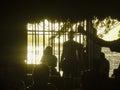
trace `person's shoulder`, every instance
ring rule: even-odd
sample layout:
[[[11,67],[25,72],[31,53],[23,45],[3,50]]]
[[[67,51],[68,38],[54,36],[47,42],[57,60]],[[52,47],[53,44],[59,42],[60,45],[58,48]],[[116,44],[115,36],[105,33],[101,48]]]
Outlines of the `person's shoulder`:
[[[105,58],[105,62],[109,64],[110,63],[108,59]]]
[[[82,47],[84,46],[80,43],[76,41],[73,41],[73,43],[80,47]]]
[[[63,46],[67,46],[72,43],[69,41],[67,41],[63,43]]]
[[[71,42],[75,44],[80,44],[76,41],[72,40]]]
[[[51,56],[56,59],[58,58],[54,55]]]

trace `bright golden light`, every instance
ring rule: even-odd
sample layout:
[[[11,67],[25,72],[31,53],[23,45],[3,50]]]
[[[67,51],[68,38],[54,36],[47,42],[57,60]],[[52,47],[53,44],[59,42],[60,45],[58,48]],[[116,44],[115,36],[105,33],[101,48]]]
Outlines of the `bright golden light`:
[[[27,26],[27,30],[32,30],[32,24],[28,23]]]
[[[72,29],[74,31],[76,31],[79,25],[83,23],[79,22],[72,24],[69,22],[64,23],[62,22],[57,22],[57,20],[53,21],[53,22],[49,20],[45,19],[43,20],[38,23],[28,23],[27,26],[28,33],[27,31],[28,36],[27,47],[27,58],[26,63],[29,64],[39,64],[42,56],[43,54],[43,49],[48,45],[49,40],[53,40],[54,39],[55,41],[55,47],[58,49],[59,41],[61,46],[62,46],[63,42],[66,40],[68,40],[67,32]],[[82,38],[83,37],[79,38],[80,35],[76,35],[74,40],[78,41],[79,42],[81,38],[82,43],[83,42]],[[65,30],[69,30],[67,31],[65,33]],[[56,52],[57,53],[58,53],[58,51],[57,49]],[[56,32],[59,31],[60,31],[61,29],[61,32]],[[58,55],[56,53],[56,55],[57,57]],[[57,38],[54,38],[55,36]],[[43,41],[45,43],[43,44]],[[45,45],[46,46],[42,46],[44,45]],[[83,24],[85,24],[84,22]],[[59,35],[60,33],[60,37]],[[52,36],[53,38],[51,38]],[[64,26],[65,25],[67,26]]]
[[[99,37],[106,41],[111,41],[116,40],[120,38],[119,36],[120,28],[120,22],[119,21],[115,19],[111,19],[111,17],[109,17],[105,18],[105,19],[101,21],[98,19],[96,17],[94,21],[93,19],[93,26],[97,29],[97,33],[98,37]]]
[[[40,63],[40,59],[43,53],[43,30],[45,30],[44,35],[45,33],[45,46],[48,45],[48,41],[52,34],[53,33],[48,31],[55,31],[54,33],[53,36],[54,36],[59,33],[55,32],[61,30],[64,30],[64,27],[65,23],[61,22],[57,22],[56,20],[53,22],[49,20],[45,19],[43,20],[38,23],[29,23],[27,24],[28,36],[28,49],[27,53],[28,51],[27,60],[27,64],[38,64]],[[94,20],[94,25],[97,29],[97,32],[98,36],[102,36],[101,35],[103,36],[99,38],[103,38],[101,39],[108,41],[112,41],[117,39],[119,38],[119,34],[120,30],[119,31],[120,26],[120,22],[118,20],[109,18],[109,20],[108,19],[104,19],[103,21],[99,21],[99,20],[99,19]],[[86,29],[86,20],[72,24],[70,25],[72,25],[72,29],[75,31],[76,31],[78,26],[80,25],[84,26],[85,31]],[[55,38],[55,43],[57,46],[60,40],[60,43],[62,43],[65,41],[62,39],[66,37],[66,40],[68,40],[68,37],[66,36],[64,37],[60,36],[61,37],[57,36],[59,38]],[[76,35],[76,37],[77,38],[73,39],[79,42],[80,40],[78,39],[81,39],[81,43],[83,42],[83,38],[82,34],[80,38],[78,37],[81,35]],[[68,28],[67,26],[66,30],[71,30],[71,27],[69,25],[71,23],[66,23],[68,24]],[[113,23],[109,23],[108,25],[108,21],[111,21]],[[108,29],[107,27],[109,24],[110,28]],[[98,22],[97,24],[98,20],[99,22],[99,25]],[[60,33],[63,34],[65,33]]]
[[[42,56],[43,54],[43,47],[41,46],[34,48],[36,47],[28,46],[28,51],[27,60],[27,64],[39,64]],[[37,54],[37,52],[38,52],[38,53]]]
[[[120,38],[118,35],[119,35],[120,27],[120,25],[116,27],[108,32],[109,33],[105,35],[102,39],[107,40],[105,41],[109,41],[118,40],[116,39]]]

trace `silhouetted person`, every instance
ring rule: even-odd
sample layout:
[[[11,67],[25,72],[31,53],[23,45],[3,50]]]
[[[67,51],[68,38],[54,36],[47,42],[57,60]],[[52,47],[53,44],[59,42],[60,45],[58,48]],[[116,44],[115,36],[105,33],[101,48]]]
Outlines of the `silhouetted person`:
[[[48,83],[49,79],[49,67],[45,64],[42,64],[35,66],[33,73],[32,77],[33,75],[33,86],[28,89],[29,90],[57,90],[57,88],[52,84],[50,84]]]
[[[51,46],[47,46],[44,51],[44,53],[42,57],[41,62],[47,64],[47,65],[52,67],[56,67],[57,63],[57,58],[54,54],[53,56],[52,47]]]
[[[103,79],[110,77],[109,76],[110,63],[109,62],[105,57],[105,54],[102,52],[101,51],[100,58],[100,64],[99,73]]]
[[[109,74],[110,65],[108,60],[105,58],[105,55],[102,51],[100,54],[100,58],[98,59],[94,59],[93,62],[93,69],[90,70],[92,71],[86,72],[85,72],[82,78],[83,88],[86,90],[102,90],[103,86],[106,86],[102,84],[105,82],[103,81],[108,80]]]
[[[73,40],[74,36],[74,32],[72,31],[71,30],[68,34],[68,41],[64,42],[63,45],[63,49],[61,57],[61,68],[63,71],[63,76],[68,77],[75,77],[79,74],[77,73],[81,70],[78,70],[80,65],[79,61],[80,63],[80,60],[83,47],[82,45],[77,42]]]
[[[50,70],[50,74],[53,76],[54,75],[55,76],[59,76],[59,73],[57,71],[55,67],[57,66],[57,58],[54,54],[53,56],[52,47],[51,46],[47,46],[44,51],[44,53],[41,59],[41,62],[48,65]]]
[[[114,69],[113,73],[113,77],[117,79],[120,79],[120,63],[117,69]]]
[[[93,61],[93,69],[91,71],[91,76],[87,76],[90,77],[86,80],[86,84],[87,82],[88,84],[88,86],[93,89],[90,90],[102,90],[103,86],[106,86],[102,84],[104,83],[104,81],[108,80],[109,76],[110,63],[109,62],[105,57],[105,55],[102,51],[99,56],[99,58],[94,58]],[[91,80],[87,81],[89,78]]]

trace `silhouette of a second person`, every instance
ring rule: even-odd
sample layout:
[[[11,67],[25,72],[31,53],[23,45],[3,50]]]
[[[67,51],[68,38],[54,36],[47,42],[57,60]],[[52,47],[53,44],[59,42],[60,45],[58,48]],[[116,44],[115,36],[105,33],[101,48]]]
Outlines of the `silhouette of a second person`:
[[[80,63],[79,62],[81,57],[81,53],[83,48],[82,44],[79,43],[73,40],[74,38],[74,32],[72,31],[71,30],[68,34],[68,41],[64,42],[63,45],[63,49],[61,57],[61,68],[63,71],[63,76],[66,77],[76,77],[78,75],[79,71],[78,68],[79,70],[79,65]]]
[[[50,75],[53,76],[60,76],[56,69],[57,63],[57,57],[54,55],[53,54],[52,47],[51,46],[47,46],[44,51],[44,53],[41,59],[41,62],[48,65],[50,71]]]

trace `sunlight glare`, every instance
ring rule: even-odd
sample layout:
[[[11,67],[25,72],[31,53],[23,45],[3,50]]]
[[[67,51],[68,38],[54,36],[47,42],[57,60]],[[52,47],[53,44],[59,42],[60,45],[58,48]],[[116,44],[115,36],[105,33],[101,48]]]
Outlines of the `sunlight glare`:
[[[101,21],[98,19],[96,17],[94,21],[93,19],[93,25],[97,30],[97,34],[99,38],[101,38],[106,41],[111,41],[116,40],[120,38],[119,36],[120,26],[120,22],[119,21],[115,19],[111,19],[111,17],[109,17],[105,18],[105,19]]]
[[[27,60],[27,64],[39,64],[42,56],[43,54],[43,48],[44,47],[40,46],[36,48],[31,47],[33,46],[28,46],[28,53]],[[35,53],[36,51],[36,55]]]

